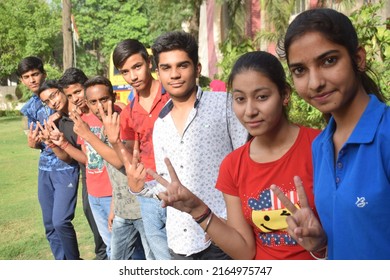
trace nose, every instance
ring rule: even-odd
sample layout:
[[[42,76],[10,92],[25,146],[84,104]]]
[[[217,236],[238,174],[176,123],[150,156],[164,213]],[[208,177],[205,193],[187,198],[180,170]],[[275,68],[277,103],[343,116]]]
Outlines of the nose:
[[[309,79],[308,83],[309,89],[316,92],[320,92],[323,88],[325,84],[321,71],[316,69],[311,69],[309,73]]]
[[[29,83],[34,84],[36,82],[35,77],[31,76],[28,78]]]
[[[247,103],[246,101],[245,111],[245,115],[249,117],[250,117],[254,116],[258,114],[258,110],[256,106],[255,107],[255,102],[250,99],[248,99]]]
[[[136,81],[138,78],[138,76],[136,72],[134,71],[130,71],[130,77],[132,81]]]
[[[176,67],[172,67],[171,70],[170,75],[172,80],[173,79],[177,79],[181,77],[181,75],[179,69]]]
[[[71,100],[73,104],[77,104],[79,100],[80,99],[76,96],[72,96],[72,100]]]
[[[57,107],[55,106],[56,104],[56,100],[55,99],[51,100],[53,99],[49,99],[49,101],[53,108]]]

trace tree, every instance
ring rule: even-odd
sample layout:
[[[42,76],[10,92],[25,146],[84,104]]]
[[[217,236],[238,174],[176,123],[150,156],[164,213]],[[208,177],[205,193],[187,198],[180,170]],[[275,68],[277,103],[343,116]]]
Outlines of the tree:
[[[62,14],[62,22],[63,44],[63,69],[67,69],[73,65],[73,38],[71,24],[71,1],[69,0],[63,0],[62,3],[63,3]]]
[[[45,63],[50,64],[55,68],[59,65],[58,54],[61,49],[61,39],[59,39],[61,34],[59,10],[55,5],[49,5],[47,1],[41,0],[32,1],[26,0],[20,0],[16,1],[10,0],[0,0],[0,16],[2,23],[0,26],[0,77],[7,77],[16,71],[17,64],[24,56],[35,55],[41,57]]]
[[[148,28],[149,24],[149,20],[146,15],[147,14],[145,5],[140,1],[97,0],[74,0],[72,9],[78,28],[80,39],[80,45],[77,49],[77,66],[83,69],[87,75],[94,75],[98,74],[105,75],[107,72],[110,55],[115,45],[119,42],[127,38],[135,38],[147,45],[151,43],[152,38]]]

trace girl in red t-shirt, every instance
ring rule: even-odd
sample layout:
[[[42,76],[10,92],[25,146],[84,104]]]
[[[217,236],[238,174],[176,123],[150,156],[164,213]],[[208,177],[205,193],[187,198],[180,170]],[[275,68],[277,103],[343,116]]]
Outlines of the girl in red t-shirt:
[[[172,179],[171,183],[154,173],[150,172],[160,183],[167,187],[167,191],[159,194],[165,206],[171,206],[190,214],[220,248],[235,259],[313,259],[313,256],[297,243],[287,232],[286,218],[291,214],[270,189],[271,184],[277,184],[299,207],[300,203],[293,179],[295,175],[299,175],[308,194],[308,203],[313,210],[312,177],[311,143],[320,131],[296,125],[289,121],[285,110],[289,102],[291,91],[282,66],[278,59],[271,54],[259,50],[242,55],[234,65],[228,81],[228,86],[233,96],[233,108],[237,117],[249,133],[248,142],[228,155],[221,164],[216,187],[224,193],[227,210],[227,221],[222,221],[211,212],[208,206],[180,183],[168,158],[166,162]]]

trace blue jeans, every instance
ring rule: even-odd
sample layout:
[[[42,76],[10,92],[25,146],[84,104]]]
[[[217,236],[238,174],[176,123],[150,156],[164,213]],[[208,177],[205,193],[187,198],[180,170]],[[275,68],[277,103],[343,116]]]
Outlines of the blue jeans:
[[[108,259],[112,258],[111,257],[111,233],[108,228],[108,218],[110,211],[111,202],[112,196],[104,197],[95,197],[89,194],[88,197],[90,205],[99,233],[103,240],[106,245],[106,250]]]
[[[47,171],[39,170],[38,179],[38,197],[42,212],[43,222],[45,229],[46,237],[48,241],[52,252],[56,260],[75,260],[80,259],[80,256],[76,234],[72,221],[74,217],[75,210],[77,199],[77,195],[79,176],[79,172],[78,168],[59,171]]]
[[[111,260],[119,260],[142,259],[139,257],[149,256],[150,250],[146,241],[144,228],[142,219],[124,219],[118,216],[115,216],[113,221],[111,235]],[[144,256],[140,256],[139,252],[136,251],[137,239],[139,235],[142,241],[142,245],[144,249]],[[137,253],[136,255],[133,253]]]
[[[147,240],[150,248],[156,260],[170,260],[171,258],[167,242],[166,225],[166,208],[162,208],[159,200],[152,198],[148,198],[140,196],[137,196],[140,204],[141,213],[145,231]]]

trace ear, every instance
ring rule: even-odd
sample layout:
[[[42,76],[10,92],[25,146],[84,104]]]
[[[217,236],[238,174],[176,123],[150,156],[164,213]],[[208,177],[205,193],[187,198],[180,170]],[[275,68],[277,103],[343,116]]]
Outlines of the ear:
[[[291,89],[290,87],[286,87],[283,98],[283,106],[288,106],[291,96]]]
[[[198,63],[197,67],[196,68],[197,76],[195,77],[199,78],[201,74],[202,67],[201,63]]]
[[[162,82],[160,76],[159,72],[159,68],[157,67],[155,71],[157,78],[160,82]]]
[[[366,51],[363,46],[359,46],[357,50],[355,55],[356,63],[357,67],[360,72],[364,72],[366,69]]]

